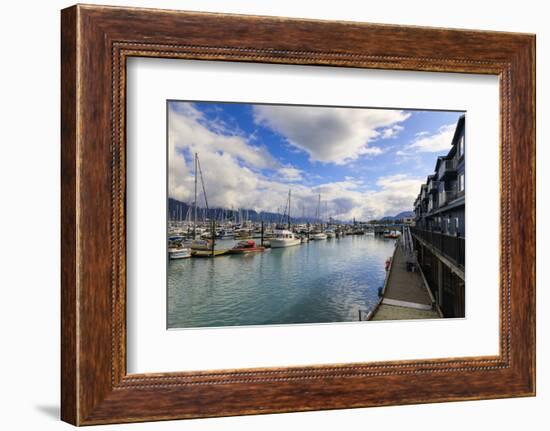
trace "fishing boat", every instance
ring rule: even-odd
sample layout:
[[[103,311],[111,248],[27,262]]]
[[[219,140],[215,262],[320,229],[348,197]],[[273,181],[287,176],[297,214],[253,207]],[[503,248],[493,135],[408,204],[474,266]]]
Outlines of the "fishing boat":
[[[191,257],[191,249],[185,245],[184,240],[185,240],[184,236],[178,235],[174,236],[170,236],[168,239],[168,256],[170,260],[181,259]]]
[[[375,234],[374,230],[366,230],[365,233],[365,235],[370,236],[375,236]]]
[[[243,254],[248,253],[261,252],[265,251],[265,247],[261,246],[257,246],[254,240],[248,240],[244,241],[239,241],[233,248],[229,249],[228,254]]]
[[[313,240],[326,240],[327,238],[327,234],[323,232],[315,232],[310,235],[310,239]]]
[[[225,230],[223,230],[219,232],[218,237],[220,239],[234,239],[235,235],[234,232]]]
[[[294,233],[288,230],[275,230],[273,238],[270,239],[270,244],[271,248],[281,248],[293,246],[301,244],[301,239]]]
[[[168,249],[168,255],[170,260],[182,259],[191,257],[191,249],[188,247],[174,247]]]
[[[330,239],[335,238],[336,234],[334,230],[332,229],[326,229],[325,232],[327,239]]]

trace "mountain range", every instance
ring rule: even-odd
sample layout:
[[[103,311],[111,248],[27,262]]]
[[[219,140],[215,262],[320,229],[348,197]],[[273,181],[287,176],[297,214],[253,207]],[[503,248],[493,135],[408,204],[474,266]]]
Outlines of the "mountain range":
[[[203,220],[204,218],[221,220],[219,219],[231,220],[239,222],[245,219],[254,222],[258,222],[263,221],[269,223],[288,223],[287,214],[271,212],[262,212],[258,213],[256,210],[250,209],[231,210],[222,208],[209,208],[207,211],[206,208],[198,207],[198,219]],[[168,200],[168,209],[169,219],[182,220],[186,219],[189,210],[193,211],[192,205],[170,198]],[[315,223],[319,221],[313,217],[291,217],[291,223],[295,224],[308,223]],[[192,212],[189,216],[192,218]],[[334,222],[340,222],[335,219]]]
[[[198,207],[199,219],[207,218],[221,220],[223,211],[223,218],[226,220],[232,220],[239,223],[242,219],[246,219],[252,222],[259,222],[263,220],[268,223],[287,223],[287,218],[286,214],[271,212],[258,212],[252,209],[231,210],[220,208],[209,208],[208,211],[204,208]],[[192,205],[170,198],[168,200],[168,213],[170,219],[183,220],[187,217],[188,210],[192,210]],[[403,211],[394,216],[385,216],[379,221],[390,221],[399,220],[405,217],[410,217],[414,216],[414,211]],[[313,217],[291,217],[291,223],[297,224],[304,223],[315,223],[319,221]],[[338,220],[332,220],[336,223],[346,223]]]
[[[383,221],[387,221],[398,220],[402,219],[406,217],[414,217],[415,213],[412,211],[403,211],[394,216],[385,216],[379,220]]]

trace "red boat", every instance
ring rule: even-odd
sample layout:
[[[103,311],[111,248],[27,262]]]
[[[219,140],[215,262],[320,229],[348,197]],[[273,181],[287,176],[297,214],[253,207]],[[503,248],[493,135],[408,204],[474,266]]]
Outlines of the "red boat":
[[[228,252],[232,254],[240,254],[256,252],[263,252],[266,248],[262,246],[256,246],[255,241],[251,240],[244,240],[246,241],[241,241],[237,243],[237,245],[230,249]]]

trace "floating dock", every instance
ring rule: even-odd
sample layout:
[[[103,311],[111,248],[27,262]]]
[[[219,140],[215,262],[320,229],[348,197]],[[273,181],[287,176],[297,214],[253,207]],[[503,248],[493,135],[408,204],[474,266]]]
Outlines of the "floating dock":
[[[387,274],[385,282],[377,308],[368,316],[367,320],[397,320],[438,318],[442,317],[436,309],[434,300],[431,296],[429,289],[425,280],[417,265],[412,265],[403,246],[403,239],[400,239],[396,244],[390,267]]]
[[[222,250],[193,250],[191,253],[192,257],[201,257],[206,258],[217,257],[222,256],[228,254],[229,250],[228,249],[224,249]]]

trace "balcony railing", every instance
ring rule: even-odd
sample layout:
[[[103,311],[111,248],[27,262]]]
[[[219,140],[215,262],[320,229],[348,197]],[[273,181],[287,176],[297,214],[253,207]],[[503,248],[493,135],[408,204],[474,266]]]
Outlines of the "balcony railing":
[[[454,176],[456,176],[456,161],[453,157],[453,159],[443,160],[441,162],[438,171],[438,179],[441,180],[445,180]]]
[[[438,191],[439,183],[439,181],[435,180],[430,180],[428,183],[428,191],[429,193],[433,193]]]
[[[446,190],[441,192],[440,191],[439,200],[439,206],[441,207],[456,199],[457,195],[455,191],[451,190]]]
[[[438,251],[447,258],[455,263],[459,267],[464,268],[465,260],[465,238],[457,236],[454,236],[432,231],[424,230],[417,228],[411,228],[411,232],[416,236],[435,248]]]

